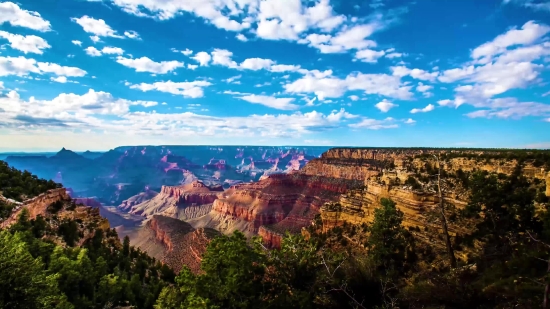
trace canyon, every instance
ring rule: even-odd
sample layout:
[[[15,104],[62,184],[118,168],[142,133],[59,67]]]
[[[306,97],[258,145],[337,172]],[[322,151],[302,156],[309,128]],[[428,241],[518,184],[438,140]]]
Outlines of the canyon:
[[[550,196],[550,171],[547,164],[537,162],[536,153],[503,150],[455,149],[336,148],[332,148],[315,158],[289,151],[280,153],[274,158],[265,154],[256,159],[247,159],[244,151],[238,152],[232,160],[209,159],[199,172],[183,171],[174,185],[165,184],[154,190],[148,184],[135,194],[120,200],[117,207],[105,207],[95,198],[75,197],[75,201],[98,208],[101,214],[108,217],[112,227],[116,227],[120,237],[129,236],[132,243],[177,270],[186,265],[194,272],[199,272],[200,257],[209,241],[217,235],[241,231],[248,237],[259,235],[267,248],[279,248],[285,233],[302,233],[306,227],[320,221],[320,229],[327,230],[346,224],[369,224],[381,198],[391,198],[404,214],[404,225],[410,229],[416,238],[437,245],[440,223],[434,216],[439,200],[436,187],[438,158],[441,165],[442,194],[445,205],[451,211],[465,207],[468,203],[469,193],[462,180],[476,170],[509,175],[515,171],[518,161],[522,163],[521,173],[533,184],[533,188],[544,195]],[[162,150],[160,174],[174,172],[181,165],[192,168],[193,159],[175,159]],[[463,222],[450,221],[449,228],[451,236],[466,233],[470,227]],[[236,179],[233,173],[248,173],[258,167],[265,168],[259,177],[245,181]],[[293,168],[276,172],[282,162]],[[123,189],[135,184],[118,184]],[[202,170],[210,173],[208,177],[201,176]]]
[[[276,173],[287,173],[302,167],[310,160],[321,155],[329,147],[279,147],[257,146],[121,146],[103,153],[95,153],[87,152],[79,154],[64,148],[57,153],[50,155],[39,154],[35,155],[10,155],[5,158],[6,162],[17,169],[26,170],[42,178],[53,180],[72,190],[74,197],[94,198],[105,205],[116,206],[141,192],[151,191],[159,192],[163,186],[176,186],[200,180],[207,185],[222,186],[226,189],[237,183],[256,181],[265,175]]]

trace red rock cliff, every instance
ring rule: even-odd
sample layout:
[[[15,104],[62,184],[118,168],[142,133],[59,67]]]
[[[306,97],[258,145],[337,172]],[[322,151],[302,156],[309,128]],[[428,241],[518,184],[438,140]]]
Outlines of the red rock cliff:
[[[29,212],[29,219],[35,219],[39,215],[45,216],[47,212],[47,208],[53,203],[60,201],[66,201],[71,200],[65,188],[59,188],[50,190],[34,198],[24,201],[23,204],[16,207],[9,218],[1,222],[0,227],[3,228],[8,227],[12,224],[16,222],[19,215],[23,208],[26,208]]]

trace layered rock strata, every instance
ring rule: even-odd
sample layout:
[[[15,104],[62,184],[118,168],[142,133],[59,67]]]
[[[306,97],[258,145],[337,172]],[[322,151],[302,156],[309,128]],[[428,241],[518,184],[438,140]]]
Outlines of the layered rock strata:
[[[0,228],[5,228],[16,222],[19,215],[24,208],[28,210],[29,214],[29,219],[35,219],[39,215],[45,216],[47,213],[47,208],[52,204],[58,202],[63,202],[70,201],[71,199],[67,192],[68,191],[64,188],[50,190],[31,199],[29,199],[18,205],[14,208],[10,216],[0,223]]]
[[[188,184],[179,186],[163,186],[160,193],[156,195],[151,199],[142,203],[135,205],[130,208],[130,213],[143,216],[147,218],[157,214],[182,220],[186,220],[206,215],[212,208],[212,203],[218,199],[219,194],[223,192],[223,188],[220,186],[210,187],[199,181]]]
[[[138,247],[169,266],[178,273],[184,265],[190,268],[194,273],[200,272],[200,263],[207,246],[212,239],[221,234],[215,230],[207,228],[194,229],[190,224],[179,220],[162,216],[154,215],[145,225],[134,231],[127,233],[133,245]]]
[[[150,200],[154,198],[159,193],[152,190],[147,190],[129,198],[129,199],[125,200],[118,206],[120,210],[126,211],[130,211],[133,206],[137,205]]]
[[[282,235],[287,231],[296,233],[309,224],[325,202],[335,200],[341,194],[353,187],[360,186],[361,182],[341,179],[306,175],[298,173],[292,174],[276,174],[268,176],[257,183],[240,184],[233,186],[221,195],[213,204],[212,210],[208,216],[189,222],[195,226],[207,226],[215,228],[225,233],[230,233],[237,228],[248,235],[260,234],[268,246],[278,246]]]

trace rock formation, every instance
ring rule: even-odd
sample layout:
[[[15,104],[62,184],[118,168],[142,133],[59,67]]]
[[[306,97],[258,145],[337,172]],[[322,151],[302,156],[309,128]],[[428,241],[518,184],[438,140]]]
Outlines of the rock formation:
[[[323,228],[328,229],[346,223],[358,224],[372,222],[374,210],[379,206],[380,198],[391,198],[404,214],[404,226],[440,228],[429,218],[440,201],[436,193],[435,180],[437,164],[432,155],[440,154],[445,183],[443,198],[446,205],[454,206],[459,209],[467,205],[468,199],[468,191],[462,187],[457,177],[458,173],[467,173],[480,170],[511,175],[518,161],[505,159],[478,151],[428,150],[414,150],[333,149],[324,154],[315,163],[324,174],[337,174],[344,177],[357,178],[364,176],[364,187],[344,193],[336,203],[326,203],[321,209]],[[543,168],[534,166],[528,161],[523,164],[522,174],[529,179],[544,179],[547,174]],[[452,223],[449,227],[451,234],[461,231],[465,227]],[[408,181],[412,176],[418,183],[415,189]],[[303,172],[314,173],[313,167],[308,164]],[[547,177],[546,184],[547,192],[550,182]],[[337,157],[342,155],[342,163]],[[342,166],[342,170],[338,170],[338,166]]]
[[[65,188],[59,188],[50,190],[31,199],[25,201],[21,204],[16,206],[16,207],[12,212],[11,216],[0,223],[0,228],[5,228],[16,222],[19,215],[24,208],[28,210],[29,214],[29,219],[35,219],[39,215],[45,216],[47,213],[47,208],[52,204],[59,201],[62,202],[66,202],[71,200]]]
[[[197,274],[200,270],[200,263],[203,255],[210,240],[221,234],[215,230],[206,228],[195,229],[187,223],[180,220],[157,215],[154,215],[145,225],[137,229],[126,231],[121,231],[120,234],[129,236],[132,245],[136,246],[145,251],[151,256],[168,265],[178,273],[185,264],[189,269]]]
[[[148,190],[144,192],[142,192],[125,200],[118,206],[121,210],[126,211],[130,211],[133,206],[137,205],[150,200],[154,198],[159,193],[152,190]]]
[[[237,229],[242,231],[247,235],[261,234],[268,246],[277,246],[280,242],[281,236],[287,231],[294,233],[300,232],[301,228],[309,224],[324,203],[335,199],[350,188],[361,185],[361,181],[345,180],[294,173],[295,174],[277,174],[269,176],[256,183],[248,183],[238,184],[221,194],[219,199],[214,201],[211,212],[206,216],[187,221],[195,227],[209,227],[217,229],[224,233],[230,233]]]
[[[131,207],[129,213],[140,215],[147,217],[157,214],[182,220],[187,220],[205,215],[211,210],[212,204],[223,190],[221,186],[210,187],[199,181],[188,184],[179,186],[163,186],[160,192],[151,199]]]

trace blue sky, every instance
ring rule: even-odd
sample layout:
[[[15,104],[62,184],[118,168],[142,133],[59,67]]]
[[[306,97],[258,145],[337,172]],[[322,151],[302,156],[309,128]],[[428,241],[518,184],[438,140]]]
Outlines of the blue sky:
[[[550,2],[537,0],[455,0],[451,1],[337,0],[102,0],[27,0],[0,4],[0,151],[55,150],[64,147],[76,150],[105,150],[121,145],[156,144],[316,145],[353,146],[522,147],[550,148]]]

